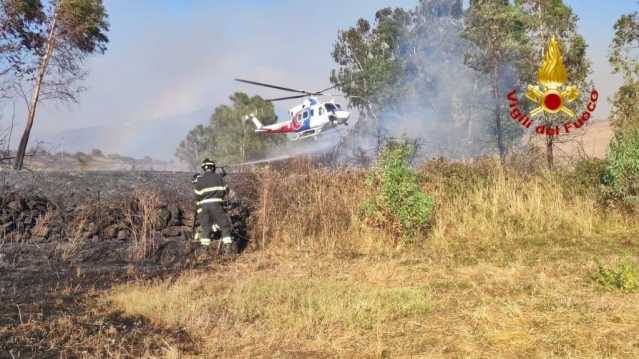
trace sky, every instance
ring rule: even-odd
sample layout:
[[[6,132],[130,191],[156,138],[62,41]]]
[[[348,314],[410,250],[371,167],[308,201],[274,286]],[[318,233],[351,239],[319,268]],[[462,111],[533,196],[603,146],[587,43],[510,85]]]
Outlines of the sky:
[[[83,84],[87,89],[81,96],[78,104],[46,104],[40,107],[34,130],[34,141],[42,140],[50,150],[86,150],[97,147],[108,153],[119,153],[138,157],[149,156],[160,159],[171,160],[178,141],[197,123],[206,123],[215,106],[228,102],[228,98],[235,90],[263,96],[280,96],[281,92],[233,82],[236,77],[313,90],[329,87],[328,77],[334,66],[330,53],[340,30],[349,28],[361,17],[371,19],[376,10],[387,6],[413,8],[418,0],[326,0],[318,1],[296,0],[105,0],[111,27],[107,53],[89,58],[87,65],[90,74]],[[607,59],[614,24],[620,15],[639,10],[636,0],[566,0],[579,17],[579,30],[589,45],[588,54],[593,63],[593,81],[604,98],[611,97],[621,81],[612,75]],[[24,114],[22,106],[17,104],[16,127],[22,131]],[[279,102],[276,108],[281,120],[285,117],[287,108],[295,103]],[[609,105],[601,101],[598,117],[606,117]],[[0,119],[0,127],[6,124],[6,116]],[[113,131],[126,127],[129,131]]]

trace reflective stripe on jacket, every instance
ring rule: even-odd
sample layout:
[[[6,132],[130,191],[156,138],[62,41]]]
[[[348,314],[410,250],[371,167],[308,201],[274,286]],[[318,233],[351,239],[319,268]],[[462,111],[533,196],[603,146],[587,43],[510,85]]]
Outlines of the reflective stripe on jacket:
[[[195,203],[199,206],[203,204],[210,203],[219,203],[223,202],[223,199],[219,198],[208,198],[210,199],[205,199],[197,202]]]
[[[206,203],[211,203],[222,202],[228,191],[228,187],[225,182],[222,175],[211,171],[208,171],[195,178],[193,182],[194,186],[194,192],[196,195],[197,206]]]

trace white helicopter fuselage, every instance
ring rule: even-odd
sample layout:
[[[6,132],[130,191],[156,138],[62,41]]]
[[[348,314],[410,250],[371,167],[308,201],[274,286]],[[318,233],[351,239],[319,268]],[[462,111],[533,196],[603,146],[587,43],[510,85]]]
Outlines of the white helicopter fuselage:
[[[347,122],[350,117],[350,113],[341,109],[341,106],[333,101],[325,102],[321,102],[313,97],[309,97],[301,104],[289,109],[290,120],[285,122],[278,123],[264,127],[254,115],[249,116],[255,125],[257,133],[287,133],[294,134],[293,140],[302,139],[319,135],[322,131],[342,125],[347,125]]]

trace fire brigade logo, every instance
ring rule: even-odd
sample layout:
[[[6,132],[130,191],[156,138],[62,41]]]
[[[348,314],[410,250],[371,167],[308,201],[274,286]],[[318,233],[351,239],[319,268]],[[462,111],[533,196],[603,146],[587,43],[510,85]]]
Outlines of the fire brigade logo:
[[[545,53],[544,60],[537,75],[538,85],[528,85],[525,97],[537,105],[528,116],[524,114],[518,106],[517,91],[513,90],[508,95],[508,100],[510,104],[510,114],[512,119],[520,123],[523,127],[528,128],[532,125],[532,119],[543,112],[553,115],[560,113],[570,119],[561,126],[547,126],[542,124],[536,127],[535,131],[539,134],[544,134],[548,136],[557,136],[563,133],[569,133],[571,129],[582,127],[590,118],[595,109],[598,98],[598,93],[594,88],[591,92],[587,110],[575,121],[576,114],[570,106],[579,96],[579,92],[576,86],[568,85],[568,76],[564,64],[559,44],[555,36],[553,36]]]
[[[302,117],[302,112],[298,112],[293,118],[292,123],[291,121],[292,127],[292,129],[296,131],[300,129],[301,128],[303,124]]]

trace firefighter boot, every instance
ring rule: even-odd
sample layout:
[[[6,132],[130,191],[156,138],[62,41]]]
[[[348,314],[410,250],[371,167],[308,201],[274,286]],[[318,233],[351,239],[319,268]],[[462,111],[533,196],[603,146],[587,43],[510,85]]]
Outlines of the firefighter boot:
[[[239,254],[239,249],[236,242],[230,237],[226,237],[222,238],[222,256],[233,256]]]

